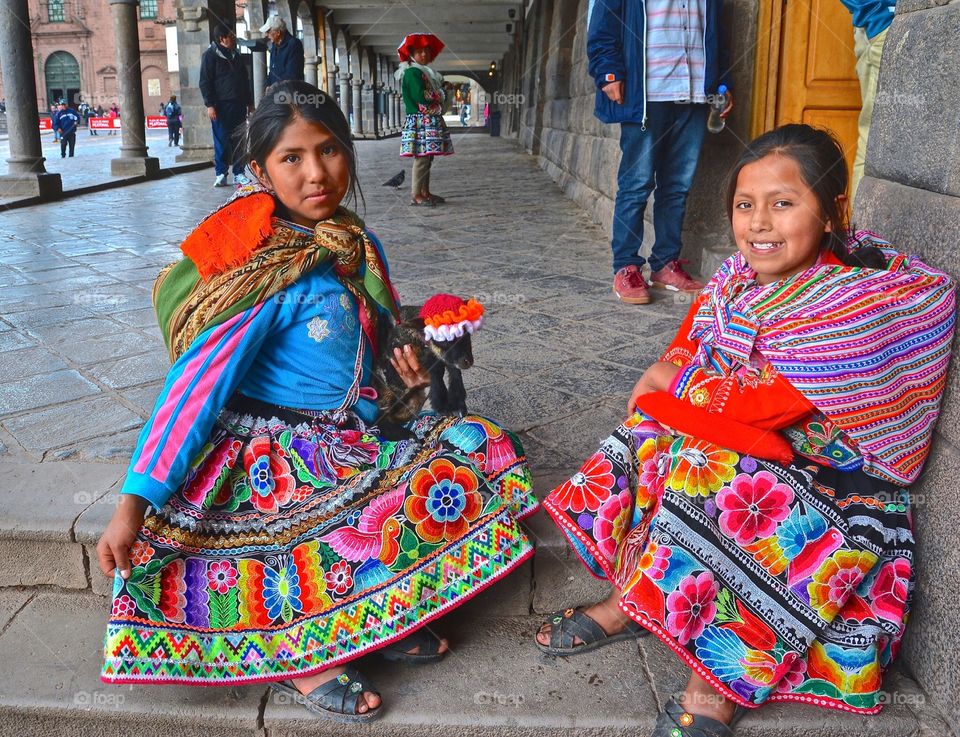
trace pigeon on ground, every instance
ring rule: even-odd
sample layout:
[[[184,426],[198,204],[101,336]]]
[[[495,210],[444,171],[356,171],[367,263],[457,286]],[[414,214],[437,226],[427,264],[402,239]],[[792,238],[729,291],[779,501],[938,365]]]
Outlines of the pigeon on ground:
[[[398,189],[405,181],[405,171],[401,170],[398,174],[394,176],[385,182],[384,182],[382,186],[388,186],[393,187]]]

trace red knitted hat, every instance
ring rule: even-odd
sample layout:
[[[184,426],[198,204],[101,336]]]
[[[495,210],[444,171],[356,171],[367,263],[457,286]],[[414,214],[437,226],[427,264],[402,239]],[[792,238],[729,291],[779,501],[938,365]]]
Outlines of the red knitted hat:
[[[420,316],[425,322],[424,334],[427,340],[448,341],[463,335],[464,331],[471,334],[481,326],[484,309],[480,303],[472,299],[465,301],[459,297],[449,294],[437,294],[428,299],[420,311]]]

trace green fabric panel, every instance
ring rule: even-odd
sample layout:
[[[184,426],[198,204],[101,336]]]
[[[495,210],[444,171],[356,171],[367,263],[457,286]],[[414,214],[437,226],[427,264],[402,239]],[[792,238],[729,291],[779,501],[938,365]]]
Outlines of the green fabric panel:
[[[423,80],[423,73],[418,69],[414,67],[410,67],[404,73],[402,80],[402,95],[406,114],[408,115],[417,113],[420,104],[425,102],[425,88]]]

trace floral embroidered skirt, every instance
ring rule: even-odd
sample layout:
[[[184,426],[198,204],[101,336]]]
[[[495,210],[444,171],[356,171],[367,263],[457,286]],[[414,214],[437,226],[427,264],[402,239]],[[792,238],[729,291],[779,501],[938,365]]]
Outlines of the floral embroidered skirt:
[[[543,504],[596,577],[608,579],[621,590],[620,606],[625,613],[655,634],[721,694],[747,708],[774,701],[799,701],[853,712],[874,713],[881,709],[881,676],[899,649],[913,587],[913,542],[907,491],[857,471],[844,472],[809,462],[785,467],[690,437],[674,435],[638,412],[608,438],[575,476],[551,492]]]
[[[401,135],[401,157],[444,156],[454,154],[453,145],[450,134],[443,119],[442,115],[418,113],[407,115]]]
[[[423,415],[411,424],[417,440],[386,441],[373,435],[353,413],[307,415],[236,396],[223,412],[188,478],[163,508],[148,515],[131,551],[133,570],[128,580],[115,577],[112,611],[105,640],[104,681],[219,685],[274,680],[305,675],[373,651],[456,607],[512,570],[532,554],[532,546],[516,522],[538,508],[521,447],[514,435],[477,415],[458,418]]]

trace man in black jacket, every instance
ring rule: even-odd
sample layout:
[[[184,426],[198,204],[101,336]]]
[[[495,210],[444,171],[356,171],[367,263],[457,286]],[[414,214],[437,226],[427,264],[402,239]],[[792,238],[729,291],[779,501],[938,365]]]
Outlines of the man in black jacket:
[[[260,29],[270,41],[269,49],[270,55],[269,71],[266,82],[268,88],[281,81],[292,80],[304,81],[304,49],[301,41],[289,33],[285,21],[278,15],[272,15]]]
[[[240,186],[248,184],[249,180],[244,174],[244,163],[238,160],[234,152],[233,137],[236,130],[245,123],[247,111],[253,111],[251,94],[245,67],[236,47],[236,34],[229,24],[220,23],[214,31],[215,40],[202,55],[199,88],[211,122],[214,142],[216,175],[214,186],[227,186],[227,174],[232,164],[235,183]]]

